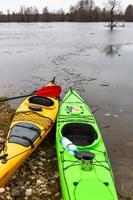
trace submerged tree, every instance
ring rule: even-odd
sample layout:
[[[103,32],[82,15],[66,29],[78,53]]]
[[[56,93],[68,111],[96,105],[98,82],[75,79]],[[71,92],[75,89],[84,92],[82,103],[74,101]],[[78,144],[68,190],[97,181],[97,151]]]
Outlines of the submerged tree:
[[[119,54],[120,46],[121,45],[116,45],[108,44],[110,45],[106,45],[103,50],[103,51],[106,55],[110,57],[114,57],[114,56]]]
[[[119,15],[120,11],[120,8],[121,0],[108,0],[107,5],[106,3],[106,8],[108,12],[108,16],[109,26],[112,31],[113,29],[116,25],[117,15]]]

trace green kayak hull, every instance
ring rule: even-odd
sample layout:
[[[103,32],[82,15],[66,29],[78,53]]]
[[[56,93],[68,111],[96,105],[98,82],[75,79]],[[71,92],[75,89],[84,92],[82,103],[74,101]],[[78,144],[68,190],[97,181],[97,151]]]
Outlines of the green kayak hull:
[[[74,89],[70,89],[65,96],[60,107],[57,119],[56,134],[56,144],[57,156],[59,172],[62,194],[63,200],[118,200],[118,199],[115,187],[114,179],[111,168],[107,153],[102,137],[95,119],[92,113],[87,105],[84,101]],[[70,140],[76,149],[76,151],[71,151],[68,147],[63,145],[62,141],[64,137]]]

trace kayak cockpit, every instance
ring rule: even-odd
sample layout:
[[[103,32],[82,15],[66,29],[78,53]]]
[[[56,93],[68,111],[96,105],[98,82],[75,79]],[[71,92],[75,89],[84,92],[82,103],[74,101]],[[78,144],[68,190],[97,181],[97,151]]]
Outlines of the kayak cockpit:
[[[98,136],[95,130],[92,125],[81,123],[70,123],[68,124],[67,124],[63,127],[61,133],[62,131],[62,136],[65,137],[71,141],[74,145],[81,146],[87,146],[92,144],[98,137]]]
[[[48,107],[50,107],[54,105],[54,100],[53,102],[50,98],[39,96],[33,96],[28,99],[29,103],[40,105]]]

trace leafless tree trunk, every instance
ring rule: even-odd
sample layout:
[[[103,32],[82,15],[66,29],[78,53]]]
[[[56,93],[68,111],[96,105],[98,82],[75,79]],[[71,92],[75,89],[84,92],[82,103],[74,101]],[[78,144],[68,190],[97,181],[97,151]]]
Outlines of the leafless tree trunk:
[[[116,25],[116,17],[120,12],[120,8],[121,0],[108,0],[107,5],[106,3],[106,8],[108,12],[109,18],[108,16],[109,20],[109,26],[112,31],[113,29]]]

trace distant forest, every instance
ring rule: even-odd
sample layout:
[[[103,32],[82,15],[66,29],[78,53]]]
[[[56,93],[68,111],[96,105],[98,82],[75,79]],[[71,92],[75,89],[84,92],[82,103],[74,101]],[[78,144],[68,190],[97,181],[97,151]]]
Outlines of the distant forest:
[[[109,13],[106,8],[106,7],[101,9],[100,7],[95,6],[95,4],[93,0],[81,0],[75,5],[70,7],[70,8],[68,13],[66,13],[61,9],[55,12],[50,12],[47,7],[43,7],[42,13],[39,12],[37,7],[29,7],[21,6],[19,12],[11,12],[8,9],[6,14],[1,12],[0,13],[0,22],[99,22],[103,21],[104,22],[108,22],[109,17]],[[133,5],[129,5],[125,10],[125,12],[121,12],[121,11],[115,16],[117,21],[122,21],[133,22]]]

